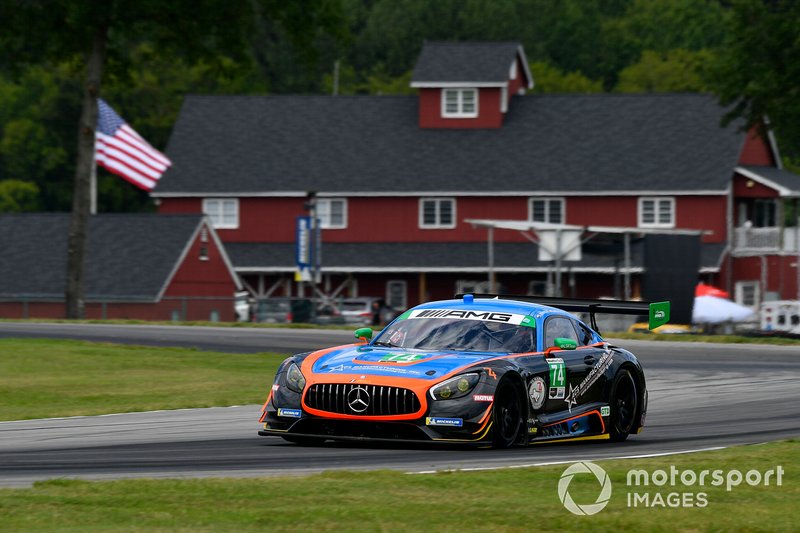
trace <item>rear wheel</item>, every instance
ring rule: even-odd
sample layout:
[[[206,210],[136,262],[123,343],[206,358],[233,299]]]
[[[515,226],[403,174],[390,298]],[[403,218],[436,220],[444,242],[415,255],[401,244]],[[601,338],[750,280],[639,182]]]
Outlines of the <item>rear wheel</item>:
[[[636,383],[630,372],[625,369],[621,369],[616,375],[612,386],[610,407],[611,407],[609,435],[611,440],[619,442],[626,440],[632,429],[635,423],[635,419],[638,408],[638,393]]]
[[[516,389],[510,381],[504,380],[499,386],[495,393],[493,413],[493,448],[507,448],[513,445],[519,434],[521,422],[521,403],[520,396]]]

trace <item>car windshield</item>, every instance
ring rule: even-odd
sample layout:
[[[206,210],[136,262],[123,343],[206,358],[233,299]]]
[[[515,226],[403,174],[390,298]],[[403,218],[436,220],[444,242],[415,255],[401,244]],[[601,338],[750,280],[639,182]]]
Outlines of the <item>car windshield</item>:
[[[417,319],[398,320],[376,338],[372,345],[412,349],[435,350],[447,350],[477,352],[521,353],[535,351],[536,343],[535,329],[531,327],[491,321],[441,318]]]

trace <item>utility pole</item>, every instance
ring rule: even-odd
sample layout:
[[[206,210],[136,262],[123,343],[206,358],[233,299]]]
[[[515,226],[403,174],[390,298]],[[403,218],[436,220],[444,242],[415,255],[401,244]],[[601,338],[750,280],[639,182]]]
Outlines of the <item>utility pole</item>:
[[[75,171],[72,210],[67,249],[67,274],[65,294],[66,316],[71,319],[83,318],[85,311],[85,261],[88,223],[91,209],[91,168],[94,164],[95,136],[98,111],[97,99],[99,95],[107,45],[108,25],[104,24],[95,31],[87,65],[85,87],[78,136],[78,157]]]

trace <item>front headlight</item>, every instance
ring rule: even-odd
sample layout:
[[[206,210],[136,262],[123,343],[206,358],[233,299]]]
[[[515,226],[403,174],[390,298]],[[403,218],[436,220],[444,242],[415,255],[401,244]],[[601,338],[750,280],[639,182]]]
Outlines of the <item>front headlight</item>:
[[[291,363],[288,368],[286,374],[286,384],[289,389],[299,393],[302,393],[306,383],[304,376],[298,367],[295,363]]]
[[[431,388],[430,391],[431,397],[435,400],[444,400],[453,399],[465,396],[473,389],[480,379],[479,373],[470,373],[457,376],[441,383]]]

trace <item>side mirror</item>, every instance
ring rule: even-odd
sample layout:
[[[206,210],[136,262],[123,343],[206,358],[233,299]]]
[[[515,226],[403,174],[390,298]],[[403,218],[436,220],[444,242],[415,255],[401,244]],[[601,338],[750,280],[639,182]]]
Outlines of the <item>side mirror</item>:
[[[568,350],[573,350],[577,349],[577,344],[574,340],[567,338],[554,338],[554,346],[548,347],[545,351],[545,355],[550,356],[551,352],[555,351]]]
[[[364,340],[364,342],[369,342],[373,335],[373,330],[368,327],[357,329],[354,333],[355,338]]]

